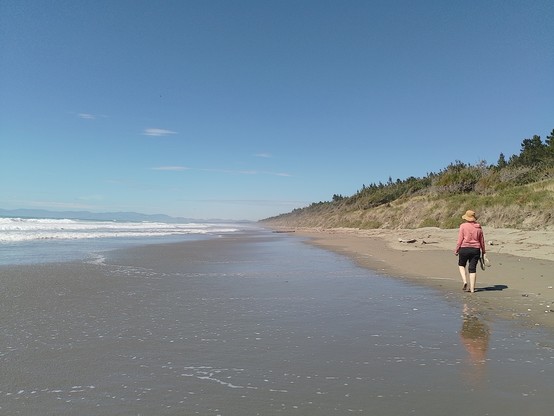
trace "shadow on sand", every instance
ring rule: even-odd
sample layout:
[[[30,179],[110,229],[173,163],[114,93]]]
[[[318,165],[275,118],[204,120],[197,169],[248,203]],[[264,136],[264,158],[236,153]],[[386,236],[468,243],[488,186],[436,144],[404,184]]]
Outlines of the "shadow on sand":
[[[493,285],[495,286],[491,286],[478,288],[475,289],[476,292],[481,291],[501,291],[506,289],[509,287],[506,285]]]

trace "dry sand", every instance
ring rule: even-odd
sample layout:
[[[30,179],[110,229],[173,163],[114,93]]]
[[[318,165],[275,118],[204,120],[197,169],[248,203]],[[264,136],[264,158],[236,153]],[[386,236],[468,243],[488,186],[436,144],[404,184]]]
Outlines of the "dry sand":
[[[554,231],[526,231],[511,229],[496,229],[483,227],[487,244],[487,256],[492,264],[483,271],[478,269],[476,286],[478,291],[473,294],[463,292],[454,251],[458,231],[433,228],[407,229],[398,230],[314,229],[301,228],[288,230],[309,238],[311,243],[351,257],[360,265],[386,275],[402,277],[417,283],[442,289],[447,297],[458,297],[491,317],[495,316],[516,321],[526,325],[542,327],[548,330],[554,330]]]

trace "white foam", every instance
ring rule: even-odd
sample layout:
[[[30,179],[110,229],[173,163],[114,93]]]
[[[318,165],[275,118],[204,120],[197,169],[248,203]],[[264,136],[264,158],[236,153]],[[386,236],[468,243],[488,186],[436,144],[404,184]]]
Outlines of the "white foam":
[[[102,265],[105,263],[106,259],[106,257],[100,254],[96,253],[95,253],[91,255],[91,258],[86,261],[87,263],[92,264],[98,265]]]
[[[119,238],[148,237],[194,234],[214,234],[235,232],[239,229],[236,225],[230,224],[204,223],[182,223],[140,222],[127,222],[93,221],[62,219],[46,219],[0,218],[0,243],[25,242],[39,240],[72,240],[102,238]]]

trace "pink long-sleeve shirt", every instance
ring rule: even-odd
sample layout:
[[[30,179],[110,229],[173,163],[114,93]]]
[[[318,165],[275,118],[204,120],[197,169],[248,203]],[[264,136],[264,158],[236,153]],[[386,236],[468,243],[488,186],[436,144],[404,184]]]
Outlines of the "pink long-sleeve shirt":
[[[460,225],[458,239],[455,251],[456,254],[461,247],[465,247],[480,248],[482,253],[485,254],[485,247],[484,236],[483,231],[479,223],[475,222],[466,222]]]

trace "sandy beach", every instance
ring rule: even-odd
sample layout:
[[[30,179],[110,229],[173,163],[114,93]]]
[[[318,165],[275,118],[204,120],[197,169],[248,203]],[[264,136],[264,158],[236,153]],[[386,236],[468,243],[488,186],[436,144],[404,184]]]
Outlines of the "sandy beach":
[[[279,234],[264,229],[203,240],[131,247],[79,261],[0,266],[0,314],[2,321],[0,328],[0,414],[25,416],[122,415],[202,415],[206,416],[287,415],[304,416],[370,414],[389,416],[411,414],[428,416],[486,414],[550,416],[554,337],[547,322],[553,314],[541,312],[550,291],[539,288],[552,264],[546,260],[490,253],[493,264],[478,281],[481,291],[472,295],[462,293],[455,274],[454,255],[442,248],[433,230],[403,231],[396,239],[418,239],[413,243],[401,243],[383,235],[336,230]],[[517,267],[527,273],[544,273],[528,279],[539,285],[535,294],[507,273]],[[511,320],[495,319],[501,311]]]
[[[360,265],[387,275],[400,277],[442,290],[445,296],[455,296],[490,315],[517,321],[525,325],[543,327],[554,331],[554,231],[526,231],[511,229],[495,229],[484,227],[487,250],[491,265],[483,270],[478,268],[477,279],[477,292],[473,294],[464,293],[457,267],[457,259],[453,252],[457,237],[457,229],[448,230],[431,228],[392,230],[322,229],[287,229],[301,236],[308,237],[310,242],[316,245],[351,257]]]

